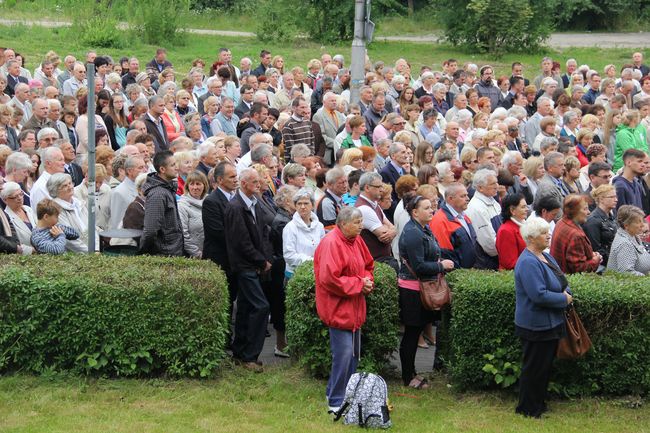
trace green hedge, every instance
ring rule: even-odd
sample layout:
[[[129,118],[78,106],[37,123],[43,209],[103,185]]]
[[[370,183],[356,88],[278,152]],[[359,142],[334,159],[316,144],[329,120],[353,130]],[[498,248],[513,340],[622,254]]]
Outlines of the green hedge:
[[[228,296],[226,279],[220,269],[209,261],[147,257],[110,257],[97,255],[29,256],[2,255],[0,261],[0,372],[23,371],[38,373],[66,370],[75,372],[111,376],[146,376],[159,375],[199,377],[211,376],[224,357],[225,338],[228,325]]]
[[[603,277],[593,274],[569,275],[569,283],[575,297],[576,308],[593,342],[593,347],[586,357],[576,361],[557,361],[551,385],[552,390],[565,395],[582,395],[597,394],[618,395],[631,393],[646,394],[650,391],[650,279],[617,274],[607,274]],[[448,313],[445,322],[450,323],[449,332],[451,357],[450,370],[453,383],[461,389],[494,387],[498,375],[502,386],[510,385],[503,379],[516,377],[521,358],[520,342],[514,335],[514,318],[515,298],[513,273],[460,270],[449,274],[449,281],[454,293],[450,318]]]
[[[286,296],[286,308],[287,338],[291,354],[316,377],[328,377],[331,366],[331,357],[328,328],[322,323],[317,314],[315,303],[315,282],[312,262],[307,262],[299,267],[288,284]],[[376,262],[374,275],[375,289],[367,298],[367,319],[362,328],[362,349],[360,369],[378,372],[388,363],[388,359],[397,348],[399,323],[398,310],[398,295],[395,272],[389,266]]]

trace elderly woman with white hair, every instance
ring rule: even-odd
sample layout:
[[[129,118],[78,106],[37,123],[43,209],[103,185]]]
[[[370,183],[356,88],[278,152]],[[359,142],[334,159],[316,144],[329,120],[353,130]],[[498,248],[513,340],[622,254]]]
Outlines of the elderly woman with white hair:
[[[523,348],[523,362],[520,379],[519,398],[516,412],[528,417],[540,418],[542,414],[548,410],[545,402],[552,364],[555,356],[559,340],[565,336],[565,308],[574,301],[566,277],[553,257],[544,251],[548,248],[550,239],[549,224],[541,218],[530,218],[521,225],[521,235],[527,245],[517,261],[514,272],[516,301],[515,316],[515,334],[521,339]]]
[[[70,175],[63,173],[56,173],[49,178],[46,185],[47,191],[54,201],[62,208],[59,217],[59,224],[70,227],[79,233],[80,237],[74,240],[68,239],[66,243],[66,251],[80,253],[88,253],[88,215],[86,205],[78,200],[74,196],[74,186]],[[99,238],[96,231],[96,249],[99,250]]]
[[[5,182],[14,182],[18,184],[21,184],[27,180],[33,165],[28,154],[21,152],[14,152],[8,156],[5,163],[5,176],[4,178]],[[24,204],[29,206],[30,203],[28,194],[23,190],[24,198]]]
[[[33,251],[31,244],[31,236],[33,228],[36,227],[36,218],[31,208],[24,204],[24,194],[19,184],[15,182],[11,181],[5,183],[0,192],[0,198],[6,204],[5,211],[6,215],[13,226],[18,241],[17,246],[20,246],[19,251],[24,255],[30,255]]]
[[[466,109],[462,109],[450,120],[457,122],[460,128],[458,140],[464,143],[467,137],[472,130],[472,121],[473,117],[470,111]]]
[[[609,258],[607,262],[607,269],[613,270],[618,272],[641,276],[650,274],[650,255],[645,248],[643,243],[640,238],[641,234],[647,229],[647,224],[644,217],[644,213],[641,209],[631,205],[622,205],[618,210],[616,218],[619,226],[611,246]]]

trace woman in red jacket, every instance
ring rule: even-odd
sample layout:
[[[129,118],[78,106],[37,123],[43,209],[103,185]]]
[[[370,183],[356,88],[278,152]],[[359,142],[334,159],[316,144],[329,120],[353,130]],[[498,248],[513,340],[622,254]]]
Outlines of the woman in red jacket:
[[[589,214],[588,204],[584,196],[576,194],[570,194],[565,198],[563,208],[563,217],[556,225],[553,232],[550,252],[564,273],[596,272],[602,261],[601,255],[593,250],[589,240],[581,225],[585,223]]]
[[[502,205],[502,216],[503,222],[498,231],[496,237],[496,248],[498,253],[499,269],[507,270],[514,269],[516,263],[522,251],[526,248],[526,244],[520,233],[520,227],[525,221],[528,215],[528,206],[522,193],[507,195],[503,200]]]
[[[363,216],[357,207],[343,207],[338,214],[335,228],[325,236],[315,251],[314,266],[316,289],[316,306],[319,317],[329,327],[332,358],[332,366],[326,391],[329,407],[327,412],[336,413],[343,403],[347,382],[356,369],[360,354],[360,329],[366,319],[366,305],[365,296],[372,291],[374,282],[373,277],[374,261],[363,239],[359,236],[363,227]]]

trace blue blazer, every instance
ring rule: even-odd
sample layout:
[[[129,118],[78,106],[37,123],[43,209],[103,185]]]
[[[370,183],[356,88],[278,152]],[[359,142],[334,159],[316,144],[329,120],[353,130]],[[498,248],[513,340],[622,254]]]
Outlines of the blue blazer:
[[[565,320],[564,312],[567,305],[566,295],[562,292],[561,284],[549,266],[540,261],[534,254],[525,248],[518,260],[514,270],[516,299],[515,324],[520,327],[533,331],[543,331],[551,329],[562,324]],[[554,259],[549,254],[543,253],[547,260],[559,267]]]

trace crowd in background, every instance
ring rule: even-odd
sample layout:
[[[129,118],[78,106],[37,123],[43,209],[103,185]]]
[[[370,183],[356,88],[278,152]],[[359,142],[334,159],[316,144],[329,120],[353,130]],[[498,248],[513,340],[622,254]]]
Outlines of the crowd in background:
[[[195,59],[189,72],[176,70],[162,48],[143,67],[136,57],[116,59],[89,51],[82,61],[49,51],[33,72],[25,68],[25,58],[13,48],[1,48],[0,53],[0,194],[2,205],[0,251],[17,254],[88,252],[88,135],[93,133],[96,146],[96,233],[127,228],[142,231],[135,239],[97,239],[97,248],[126,243],[144,253],[210,259],[225,269],[232,301],[238,300],[232,354],[250,369],[258,369],[269,313],[277,333],[276,356],[285,356],[284,287],[299,264],[313,259],[322,240],[332,238],[316,261],[317,277],[327,275],[330,298],[317,304],[330,328],[360,329],[362,318],[331,316],[335,296],[366,295],[372,291],[372,262],[386,263],[397,271],[404,336],[400,350],[404,383],[419,388],[428,385],[414,370],[415,350],[435,343],[435,312],[424,312],[419,304],[416,280],[461,268],[514,270],[528,246],[535,244],[541,260],[560,273],[616,271],[645,276],[650,270],[647,217],[650,212],[650,71],[641,53],[634,53],[628,63],[596,70],[571,58],[563,64],[545,57],[536,71],[525,71],[521,62],[512,63],[511,74],[497,75],[494,67],[450,60],[414,71],[407,60],[367,62],[359,102],[350,102],[350,66],[344,56],[324,54],[302,66],[289,67],[282,56],[262,50],[257,64],[247,57],[234,64],[230,50],[222,47],[211,60]],[[95,64],[95,103],[88,106],[86,63]],[[339,390],[352,364],[338,365],[330,386]],[[88,131],[89,116],[94,116],[95,131]],[[330,399],[330,408],[339,407],[338,397]],[[333,351],[341,342],[331,335]],[[551,242],[541,242],[546,228]],[[352,354],[358,348],[352,332]],[[521,229],[530,220],[533,228]]]

